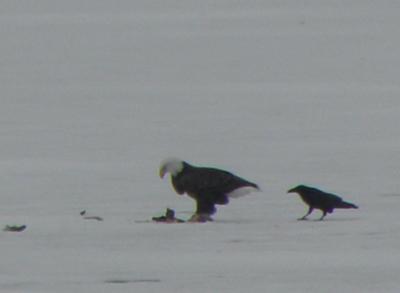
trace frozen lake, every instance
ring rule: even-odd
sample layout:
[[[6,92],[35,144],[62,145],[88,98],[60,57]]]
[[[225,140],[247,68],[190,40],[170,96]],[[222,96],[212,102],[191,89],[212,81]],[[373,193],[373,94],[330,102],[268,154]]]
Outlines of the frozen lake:
[[[81,1],[23,1],[2,1],[0,12],[0,226],[27,224],[27,229],[22,233],[1,232],[0,292],[348,292],[400,292],[400,247],[398,207],[400,202],[400,129],[398,120],[400,111],[400,23],[398,1],[341,0],[273,1]],[[144,222],[169,207],[176,210],[178,217],[188,219],[195,208],[191,198],[177,196],[168,181],[157,178],[160,160],[175,155],[196,165],[227,169],[261,185],[262,192],[252,194],[219,208],[213,223],[168,225]],[[315,221],[321,214],[316,210],[309,221],[297,221],[307,210],[299,197],[285,192],[301,182],[338,194],[360,206],[360,210],[338,210],[323,222]],[[84,220],[79,214],[82,210],[105,221]]]

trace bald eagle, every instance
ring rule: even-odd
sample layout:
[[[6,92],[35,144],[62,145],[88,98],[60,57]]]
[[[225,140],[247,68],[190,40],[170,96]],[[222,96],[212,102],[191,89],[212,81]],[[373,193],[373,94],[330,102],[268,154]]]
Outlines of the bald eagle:
[[[300,185],[287,191],[290,193],[298,193],[302,199],[309,207],[308,213],[302,217],[298,220],[306,220],[308,215],[311,214],[314,208],[322,211],[322,215],[319,220],[323,220],[327,213],[332,213],[335,208],[348,209],[357,209],[358,207],[352,203],[346,202],[340,197],[334,194],[325,192],[320,190],[316,188],[310,187],[304,185]]]
[[[162,161],[159,170],[160,179],[164,177],[166,173],[170,173],[171,177],[171,182],[176,192],[181,195],[185,193],[196,201],[197,208],[194,214],[189,221],[198,222],[212,221],[211,215],[216,212],[215,205],[224,205],[228,203],[230,198],[238,197],[250,193],[248,192],[259,190],[258,185],[237,176],[229,172],[220,169],[203,167],[197,167],[179,159],[172,158]]]

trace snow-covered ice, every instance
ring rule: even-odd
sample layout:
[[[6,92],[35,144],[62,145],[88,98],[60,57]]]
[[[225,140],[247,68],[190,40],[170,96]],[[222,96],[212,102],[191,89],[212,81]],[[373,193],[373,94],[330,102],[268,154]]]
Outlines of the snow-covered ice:
[[[398,120],[400,111],[399,1],[341,0],[269,1],[194,1],[96,1],[6,0],[0,6],[0,225],[28,225],[22,233],[0,232],[0,292],[345,292],[400,292],[400,224],[398,212],[400,201],[400,129]],[[159,180],[157,169],[161,160],[174,155],[197,165],[212,166],[229,170],[259,184],[262,191],[232,201],[228,206],[220,207],[213,223],[165,225],[145,222],[169,207],[175,209],[179,218],[188,218],[195,207],[192,199],[175,195],[168,180]],[[360,206],[360,210],[338,210],[323,221],[295,221],[307,211],[298,196],[285,192],[301,182],[338,194]],[[79,214],[82,210],[105,221],[84,220]],[[310,219],[316,219],[321,215],[316,210]]]

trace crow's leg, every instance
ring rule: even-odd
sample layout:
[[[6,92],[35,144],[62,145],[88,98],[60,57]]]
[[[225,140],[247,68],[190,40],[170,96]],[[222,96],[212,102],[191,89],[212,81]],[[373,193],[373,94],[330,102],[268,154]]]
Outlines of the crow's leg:
[[[311,214],[313,210],[313,209],[310,205],[308,212],[302,217],[297,220],[307,220],[307,216]]]
[[[327,214],[327,211],[323,211],[323,215],[321,216],[319,220],[322,221]]]

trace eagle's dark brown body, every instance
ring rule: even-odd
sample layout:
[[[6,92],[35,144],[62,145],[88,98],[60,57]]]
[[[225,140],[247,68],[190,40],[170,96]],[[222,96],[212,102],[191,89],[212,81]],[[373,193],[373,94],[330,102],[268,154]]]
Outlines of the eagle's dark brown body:
[[[222,205],[229,203],[229,194],[237,189],[245,187],[252,187],[258,189],[258,186],[254,183],[250,182],[231,173],[223,170],[213,168],[197,167],[184,163],[183,171],[171,178],[174,188],[178,194],[187,194],[197,201],[197,208],[196,213],[201,214],[212,214],[216,212],[215,205]]]

